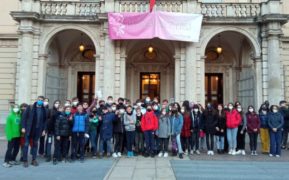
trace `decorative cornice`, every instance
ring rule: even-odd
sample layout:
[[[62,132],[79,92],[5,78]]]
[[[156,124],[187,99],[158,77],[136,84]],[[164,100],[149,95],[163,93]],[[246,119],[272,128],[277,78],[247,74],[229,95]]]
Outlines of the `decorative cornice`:
[[[264,23],[267,24],[265,23],[278,22],[282,24],[282,25],[287,23],[289,18],[289,15],[285,14],[268,14],[258,17],[257,21],[260,23]]]
[[[34,12],[18,11],[11,11],[10,14],[13,18],[15,20],[19,22],[22,20],[26,19],[36,21],[34,20],[38,20],[40,16],[39,13]]]

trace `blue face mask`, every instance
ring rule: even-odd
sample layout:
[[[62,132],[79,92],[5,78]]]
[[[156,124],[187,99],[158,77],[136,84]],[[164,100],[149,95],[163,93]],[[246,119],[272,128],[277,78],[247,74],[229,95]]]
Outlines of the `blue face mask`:
[[[38,100],[37,103],[38,106],[42,106],[43,105],[43,101],[42,100]]]
[[[70,115],[70,112],[65,112],[66,115]]]

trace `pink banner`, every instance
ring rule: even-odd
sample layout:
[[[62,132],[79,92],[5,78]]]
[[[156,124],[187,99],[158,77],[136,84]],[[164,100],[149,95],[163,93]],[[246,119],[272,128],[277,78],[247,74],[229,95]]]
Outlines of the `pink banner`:
[[[109,32],[110,38],[114,40],[127,39],[151,39],[157,37],[161,39],[182,41],[197,42],[199,41],[200,32],[202,23],[203,16],[200,14],[187,14],[179,13],[161,12],[155,11],[157,12],[145,13],[108,13],[109,21]]]

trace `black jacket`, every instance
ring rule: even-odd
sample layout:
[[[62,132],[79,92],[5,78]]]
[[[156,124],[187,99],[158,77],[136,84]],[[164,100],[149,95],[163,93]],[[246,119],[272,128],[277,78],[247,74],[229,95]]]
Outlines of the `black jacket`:
[[[218,123],[217,124],[217,128],[218,126],[219,130],[223,129],[223,132],[217,131],[216,130],[216,135],[220,136],[224,136],[225,135],[226,125],[226,120],[225,113],[223,113],[220,115],[218,114],[216,115]]]
[[[116,119],[113,123],[113,132],[116,133],[123,133],[125,132],[124,127],[124,115],[118,115],[120,116],[116,116]]]
[[[55,123],[58,113],[57,109],[54,107],[50,110],[49,111],[49,119],[47,119],[47,131],[49,134],[53,134],[54,132]]]
[[[64,113],[63,112],[59,112],[56,118],[54,130],[55,130],[55,136],[70,136],[71,134],[72,124],[70,120],[69,122],[69,116],[68,116]]]
[[[283,128],[285,129],[289,129],[289,109],[285,107],[280,107],[280,113],[283,115],[284,119],[284,123]]]
[[[195,112],[192,112],[191,115],[192,122],[191,125],[191,130],[197,130],[201,129],[201,124],[203,120],[202,119],[202,115],[199,111],[196,115]]]
[[[35,130],[37,127],[40,132],[37,133],[41,133],[44,130],[46,130],[47,116],[45,107],[38,107],[42,109],[41,110],[42,117],[38,123],[37,120],[37,109],[36,102],[32,105],[28,106],[26,110],[24,112],[22,116],[21,127],[24,128],[25,128],[26,134],[30,134],[32,128],[36,128],[32,130]],[[34,124],[33,126],[33,122],[35,122],[38,124]]]
[[[213,110],[211,111],[205,110],[205,112],[203,114],[203,122],[202,126],[201,130],[202,129],[207,133],[211,134],[215,134],[216,132],[216,128],[218,124],[218,120],[216,114]]]

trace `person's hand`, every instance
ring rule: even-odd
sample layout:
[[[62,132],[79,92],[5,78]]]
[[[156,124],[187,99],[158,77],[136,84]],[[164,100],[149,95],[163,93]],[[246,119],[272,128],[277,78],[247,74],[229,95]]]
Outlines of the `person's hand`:
[[[45,136],[46,134],[46,132],[44,130],[42,133],[42,136]]]
[[[59,140],[60,140],[60,136],[57,136],[56,139]]]
[[[277,132],[277,128],[273,128],[273,130],[272,128],[273,132]]]
[[[191,132],[193,132],[193,129],[191,129]]]
[[[70,135],[69,138],[70,142],[72,138]]]
[[[96,100],[98,100],[98,96],[97,95],[93,98]]]
[[[257,132],[257,128],[252,130],[255,132]]]
[[[87,133],[86,132],[84,136],[87,138],[89,138],[89,134]]]
[[[102,121],[102,117],[100,115],[98,119],[100,120],[98,121]]]
[[[25,128],[22,128],[21,131],[23,134],[26,132]]]
[[[245,132],[241,131],[240,130],[240,134],[243,134]]]
[[[224,131],[225,130],[221,129],[220,132],[223,133]]]
[[[220,131],[219,127],[216,127],[216,130],[219,131]]]

